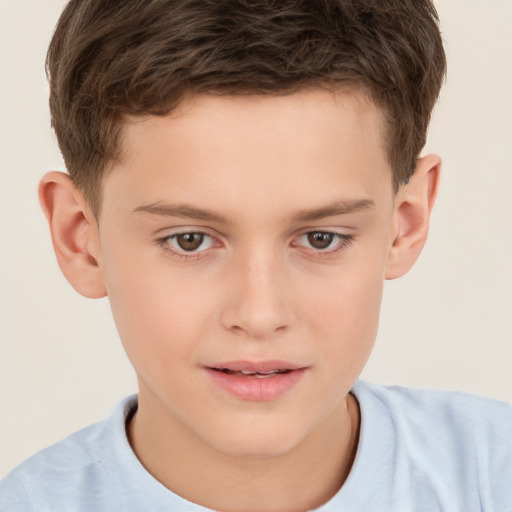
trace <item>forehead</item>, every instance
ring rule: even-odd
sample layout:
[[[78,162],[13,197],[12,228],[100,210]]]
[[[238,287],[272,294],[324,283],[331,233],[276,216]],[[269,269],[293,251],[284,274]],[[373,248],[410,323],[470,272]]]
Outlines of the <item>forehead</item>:
[[[365,131],[367,135],[381,139],[377,142],[384,148],[385,121],[381,110],[361,88],[347,88],[332,90],[316,88],[307,88],[294,93],[277,95],[240,95],[188,94],[171,113],[165,116],[132,117],[128,119],[125,127],[123,143],[124,154],[133,155],[139,143],[145,143],[147,135],[152,138],[157,131],[175,131],[174,137],[186,131],[209,136],[193,142],[203,143],[220,138],[228,134],[249,145],[268,144],[269,140],[280,137],[290,143],[294,140],[298,146],[305,137],[312,142],[320,136],[328,143],[330,139],[338,137],[348,130],[355,132]]]
[[[123,140],[123,159],[106,179],[104,195],[125,194],[128,202],[137,203],[165,201],[170,194],[173,200],[189,202],[195,198],[205,207],[217,207],[220,200],[226,206],[249,208],[250,203],[267,204],[270,197],[292,208],[318,191],[324,195],[323,201],[338,200],[342,196],[352,197],[365,195],[391,194],[392,180],[385,144],[383,114],[363,93],[355,91],[330,91],[313,89],[280,96],[220,96],[211,94],[187,97],[171,115],[130,120],[126,127]]]

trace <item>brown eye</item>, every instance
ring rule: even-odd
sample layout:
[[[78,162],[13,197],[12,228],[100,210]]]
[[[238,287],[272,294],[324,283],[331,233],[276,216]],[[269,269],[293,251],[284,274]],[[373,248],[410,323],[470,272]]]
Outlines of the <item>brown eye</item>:
[[[200,248],[203,243],[204,239],[204,234],[200,233],[186,233],[180,234],[175,236],[176,242],[179,247],[180,248],[185,251],[194,251]]]
[[[222,247],[222,244],[212,236],[206,233],[198,231],[191,231],[187,232],[176,233],[157,240],[158,244],[168,253],[173,257],[186,258],[197,258],[203,254],[207,254],[211,248]]]
[[[335,235],[333,233],[325,232],[311,232],[306,235],[310,246],[316,249],[325,249],[329,247],[332,243]]]

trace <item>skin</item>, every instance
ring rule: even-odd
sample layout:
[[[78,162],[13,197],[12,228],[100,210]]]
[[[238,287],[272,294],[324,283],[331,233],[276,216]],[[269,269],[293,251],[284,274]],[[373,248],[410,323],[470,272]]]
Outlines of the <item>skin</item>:
[[[123,158],[103,182],[103,205],[99,220],[65,174],[49,173],[40,184],[41,203],[50,223],[55,249],[62,270],[75,289],[89,298],[108,295],[122,342],[139,378],[139,408],[128,428],[129,439],[142,464],[163,484],[188,500],[219,510],[308,510],[331,499],[346,479],[356,455],[360,418],[357,402],[349,392],[367,360],[375,340],[384,280],[405,274],[417,258],[427,236],[429,216],[436,194],[440,162],[434,155],[421,159],[410,183],[395,194],[385,146],[383,115],[373,103],[357,92],[309,89],[286,96],[233,98],[209,95],[188,97],[171,116],[132,120],[126,125]],[[280,359],[308,368],[298,384],[275,400],[258,402],[235,398],[214,385],[202,367],[232,360],[259,361]],[[204,245],[188,253],[178,246],[176,234],[204,232]],[[307,233],[337,233],[326,250],[312,245]],[[214,216],[199,218],[191,209],[207,210]],[[187,204],[188,212],[171,211],[170,206]]]

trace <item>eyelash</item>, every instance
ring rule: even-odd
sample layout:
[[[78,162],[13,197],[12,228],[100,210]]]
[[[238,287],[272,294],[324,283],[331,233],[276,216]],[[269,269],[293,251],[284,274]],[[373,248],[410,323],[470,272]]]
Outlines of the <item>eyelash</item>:
[[[170,247],[170,240],[174,239],[181,235],[185,235],[189,234],[200,235],[214,240],[214,237],[204,232],[198,231],[183,231],[158,239],[157,241],[160,246],[165,252],[170,253],[174,257],[184,260],[194,260],[200,258],[208,249],[202,251],[194,252],[187,252],[185,251],[181,252]]]
[[[346,248],[354,241],[355,237],[353,234],[344,234],[328,230],[311,230],[301,233],[298,238],[304,237],[312,233],[319,233],[333,236],[333,243],[336,239],[337,241],[334,248],[322,250],[320,249],[309,248],[314,254],[317,257],[328,257],[333,255]],[[215,238],[207,233],[199,231],[183,231],[164,237],[158,239],[157,243],[165,252],[169,253],[174,257],[184,260],[195,260],[201,257],[210,248],[195,252],[187,252],[185,251],[181,252],[170,247],[169,242],[170,240],[182,235],[190,234],[199,235],[215,240]],[[292,246],[297,247],[297,244],[292,244]]]
[[[347,234],[339,233],[334,231],[326,230],[310,230],[299,235],[298,239],[299,238],[305,237],[310,234],[315,233],[320,233],[324,235],[333,235],[333,240],[334,248],[330,249],[328,248],[323,250],[310,247],[309,249],[313,252],[315,257],[328,257],[333,255],[348,247],[354,240],[355,236],[352,234]],[[298,245],[294,244],[292,245],[296,247]]]

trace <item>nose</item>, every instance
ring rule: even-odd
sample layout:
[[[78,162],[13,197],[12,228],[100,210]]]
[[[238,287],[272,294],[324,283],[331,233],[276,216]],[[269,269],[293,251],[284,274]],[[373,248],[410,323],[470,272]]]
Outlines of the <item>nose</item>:
[[[224,327],[235,334],[242,335],[252,339],[269,339],[289,329],[294,321],[293,309],[291,293],[284,262],[280,262],[278,257],[274,254],[260,255],[253,254],[246,257],[240,257],[233,265],[230,270],[229,285],[229,298],[221,314],[221,321]]]

